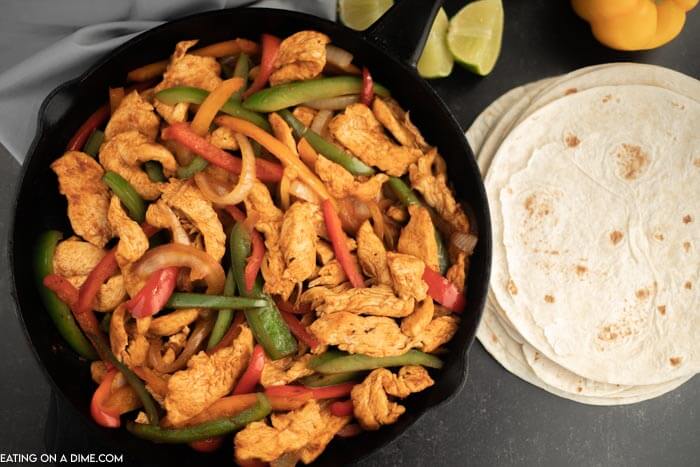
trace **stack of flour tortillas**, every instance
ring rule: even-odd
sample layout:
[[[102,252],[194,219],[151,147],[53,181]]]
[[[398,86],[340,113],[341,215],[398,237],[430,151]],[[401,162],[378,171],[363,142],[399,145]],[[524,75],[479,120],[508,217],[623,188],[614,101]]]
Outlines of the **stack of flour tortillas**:
[[[481,114],[466,134],[484,175],[493,224],[493,269],[487,307],[477,336],[484,346],[505,368],[521,378],[556,395],[584,403],[602,405],[627,404],[649,399],[674,389],[700,371],[700,81],[682,74],[655,66],[625,63],[595,66],[516,88],[498,99]]]

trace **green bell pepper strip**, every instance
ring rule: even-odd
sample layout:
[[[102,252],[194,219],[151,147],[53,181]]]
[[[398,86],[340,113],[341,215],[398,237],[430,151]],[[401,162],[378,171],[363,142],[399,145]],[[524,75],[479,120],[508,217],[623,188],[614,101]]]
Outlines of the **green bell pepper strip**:
[[[243,93],[247,87],[248,80],[250,67],[250,61],[248,55],[244,53],[241,53],[238,58],[233,72],[233,77],[238,77],[244,79],[244,84],[239,90],[232,94],[231,98],[235,100],[240,101]]]
[[[361,373],[352,371],[354,372],[350,372],[333,374],[315,374],[304,377],[299,380],[300,383],[308,387],[323,387],[343,383],[357,379],[358,379]]]
[[[43,279],[48,275],[53,273],[53,258],[56,246],[63,236],[59,231],[50,230],[45,232],[39,237],[34,254],[34,269],[40,298],[57,330],[62,337],[75,352],[86,359],[93,360],[97,358],[96,353],[76,322],[68,306],[59,299],[56,294],[43,285]]]
[[[313,100],[331,98],[351,94],[359,94],[362,87],[362,78],[353,76],[340,76],[293,82],[264,89],[255,93],[247,98],[243,103],[243,107],[249,110],[268,113],[277,111]],[[374,94],[384,97],[391,95],[384,86],[374,83]]]
[[[94,157],[97,157],[100,147],[104,140],[105,136],[104,132],[100,130],[94,130],[88,139],[82,151]]]
[[[107,334],[109,334],[110,328],[111,323],[112,313],[105,313],[104,316],[100,322],[100,329]]]
[[[262,345],[267,355],[274,361],[296,353],[297,349],[297,343],[277,308],[271,298],[262,293],[262,279],[259,275],[251,291],[246,291],[244,273],[246,263],[251,251],[251,241],[249,232],[239,221],[231,231],[230,242],[231,266],[238,289],[244,297],[264,298],[267,302],[267,306],[253,310],[244,310],[246,319],[257,342]]]
[[[208,166],[208,162],[200,156],[196,156],[189,164],[183,167],[179,167],[177,170],[177,177],[181,179],[188,179],[192,177],[197,173],[203,170]]]
[[[163,172],[162,166],[159,162],[155,161],[148,161],[143,164],[144,170],[148,176],[150,181],[157,183],[167,182]]]
[[[206,90],[194,87],[181,86],[165,89],[160,91],[155,94],[155,98],[164,103],[170,105],[174,105],[181,102],[186,102],[200,105],[209,94]],[[269,132],[271,131],[270,123],[261,115],[245,108],[235,99],[230,98],[219,111],[226,114],[246,120]]]
[[[105,183],[123,203],[132,219],[139,223],[143,223],[145,219],[145,214],[146,208],[143,200],[130,183],[121,176],[115,172],[107,171],[104,175],[102,179]]]
[[[267,306],[267,301],[263,298],[257,298],[239,297],[220,295],[211,295],[195,293],[173,293],[167,303],[165,307],[178,309],[191,308],[213,308],[238,309],[261,308]]]
[[[127,430],[137,437],[158,443],[187,443],[212,437],[223,435],[240,430],[249,424],[262,419],[271,413],[271,404],[264,394],[258,392],[256,404],[249,408],[233,416],[210,421],[200,424],[182,428],[165,429],[156,426],[141,424],[129,421],[126,426]]]
[[[207,349],[211,349],[219,343],[228,330],[233,319],[233,310],[229,308],[223,308],[218,311],[216,320],[208,341]],[[227,274],[224,286],[223,295],[228,296],[233,296],[235,293],[235,281],[232,272],[229,270]]]
[[[375,170],[354,156],[348,153],[338,146],[328,141],[315,132],[307,128],[297,119],[293,115],[289,110],[284,109],[277,112],[293,130],[297,138],[305,138],[315,150],[328,159],[340,165],[354,175],[373,175]]]
[[[397,177],[392,176],[389,179],[388,183],[394,193],[402,204],[406,206],[415,205],[423,205],[415,193],[404,181]],[[447,271],[450,264],[448,251],[443,240],[442,236],[435,226],[435,236],[438,252],[438,263],[440,272],[443,276]],[[432,209],[428,208],[432,218],[436,216],[436,214]]]
[[[331,358],[324,359],[324,354],[309,361],[309,367],[320,373],[329,374],[345,373],[352,371],[370,370],[378,368],[391,367],[410,365],[420,365],[432,368],[441,368],[443,364],[441,360],[434,356],[426,353],[415,350],[411,350],[406,353],[398,356],[380,357],[372,357],[360,354],[342,355],[338,356],[337,353],[333,353]]]

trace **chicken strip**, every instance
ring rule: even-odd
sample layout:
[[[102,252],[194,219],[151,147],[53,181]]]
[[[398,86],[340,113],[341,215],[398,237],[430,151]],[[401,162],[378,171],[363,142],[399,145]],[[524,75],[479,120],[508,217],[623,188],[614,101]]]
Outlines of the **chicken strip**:
[[[176,372],[168,381],[168,390],[165,400],[165,406],[170,422],[177,427],[185,421],[201,412],[218,399],[230,393],[238,379],[246,368],[253,350],[254,341],[250,329],[246,326],[241,326],[240,334],[233,342],[231,346],[222,349],[210,356],[204,352],[200,352],[188,360],[187,369]]]
[[[316,244],[317,238],[314,226],[309,220],[315,216],[319,210],[317,205],[307,202],[296,201],[285,213],[281,226],[279,244],[286,266],[282,276],[282,287],[278,287],[274,284],[270,286],[273,290],[282,290],[282,297],[286,300],[291,292],[287,288],[290,283],[293,287],[309,278],[314,273],[316,264]]]
[[[144,334],[137,333],[131,337],[127,329],[127,321],[130,315],[126,307],[126,302],[115,309],[110,320],[110,330],[109,335],[112,353],[121,361],[130,368],[142,366],[145,363],[149,347],[149,344]]]
[[[101,285],[93,306],[95,311],[104,312],[108,312],[114,310],[126,297],[126,292],[123,277],[120,273],[108,279],[105,283]],[[73,286],[79,289],[89,276],[85,275],[79,276],[64,276]]]
[[[387,262],[392,281],[393,290],[400,298],[405,300],[412,299],[416,301],[421,301],[425,299],[428,289],[428,285],[422,278],[425,267],[425,263],[420,259],[414,256],[400,253],[389,252],[387,255]]]
[[[66,196],[68,203],[68,216],[74,232],[95,246],[102,248],[111,239],[112,235],[107,218],[110,195],[107,187],[102,180],[105,171],[94,159],[87,154],[76,151],[69,151],[51,164],[51,168],[58,177],[60,193]]]
[[[308,285],[311,288],[321,286],[335,287],[347,281],[347,277],[340,263],[335,259],[333,259],[320,268],[317,273],[317,277],[310,281]]]
[[[364,201],[373,201],[377,199],[381,192],[383,184],[388,180],[388,175],[380,173],[369,178],[365,181],[358,181],[353,175],[340,165],[335,163],[324,157],[319,157],[316,161],[314,169],[321,179],[327,186],[332,196],[336,198],[354,197]]]
[[[376,234],[369,221],[365,221],[361,226],[357,234],[357,255],[364,274],[372,278],[375,284],[380,285],[391,285],[392,281],[387,264],[387,255],[386,250],[382,241]]]
[[[459,251],[456,255],[456,260],[450,267],[446,273],[446,277],[452,284],[456,286],[461,294],[464,290],[465,283],[466,277],[466,255],[463,251]]]
[[[188,50],[199,41],[189,40],[177,43],[169,64],[163,76],[163,80],[154,88],[155,92],[177,86],[188,86],[200,88],[211,91],[220,85],[222,81],[220,77],[221,67],[215,58],[187,54]],[[159,114],[170,124],[185,121],[187,117],[189,103],[179,103],[174,106],[167,105],[156,99],[154,105]]]
[[[436,271],[439,271],[438,250],[437,241],[435,235],[435,229],[431,219],[430,214],[426,208],[418,205],[413,205],[409,207],[409,212],[411,216],[409,223],[402,230],[398,241],[397,248],[398,252],[406,254],[412,255],[423,260],[426,265]]]
[[[298,32],[288,37],[281,42],[274,64],[275,70],[270,77],[269,81],[272,86],[293,81],[312,79],[320,74],[326,63],[326,46],[330,41],[329,37],[319,32],[306,30]]]
[[[182,217],[186,218],[202,235],[206,252],[217,261],[221,261],[225,252],[226,236],[217,214],[212,205],[195,185],[190,181],[171,179],[167,185],[162,186],[162,201]]]
[[[312,374],[314,370],[308,367],[308,363],[314,356],[311,354],[305,354],[300,357],[287,357],[273,361],[266,359],[260,378],[260,384],[265,387],[272,386],[285,385],[305,376]]]
[[[316,311],[320,314],[330,314],[340,312],[349,312],[355,314],[394,317],[406,317],[414,311],[415,300],[411,298],[405,300],[395,296],[391,288],[384,285],[362,288],[354,288],[338,293],[331,292],[324,294],[321,301],[317,302]]]
[[[190,245],[191,243],[189,236],[181,224],[180,220],[170,207],[161,198],[157,201],[150,204],[146,212],[146,222],[151,225],[160,229],[165,229],[170,231],[172,240],[175,243]]]
[[[342,311],[337,313],[325,314],[312,323],[309,329],[323,344],[337,345],[340,350],[377,357],[402,355],[410,348],[407,336],[401,333],[399,327],[393,319],[385,317],[371,316],[364,317],[350,312]]]
[[[428,150],[429,146],[420,132],[410,119],[409,113],[402,109],[397,101],[390,97],[382,98],[382,103],[386,106],[397,121],[411,136],[416,147],[420,148],[424,152]],[[388,114],[386,117],[382,116],[382,118],[389,118]],[[383,122],[381,123],[386,126],[387,125]],[[378,115],[377,118],[381,120]]]
[[[317,110],[311,108],[303,105],[298,105],[300,106],[295,107],[292,113],[296,119],[300,121],[305,127],[310,127],[317,113]]]
[[[329,124],[329,131],[338,141],[369,166],[375,166],[390,175],[397,176],[403,175],[408,169],[423,153],[418,149],[395,145],[384,132],[381,125],[374,116],[369,108],[363,104],[357,103],[347,107],[344,112],[333,118]]]
[[[405,407],[395,402],[390,401],[388,396],[403,398],[432,386],[434,382],[426,370],[420,366],[405,366],[400,369],[398,376],[383,368],[379,368],[372,371],[361,384],[356,385],[352,390],[351,397],[353,403],[355,416],[362,427],[367,430],[377,430],[383,425],[394,424],[405,411]]]
[[[423,332],[432,320],[434,315],[434,305],[433,300],[429,297],[418,304],[412,314],[404,318],[401,323],[401,332],[410,337],[417,337]]]
[[[53,258],[53,269],[54,273],[64,277],[87,276],[106,253],[104,250],[88,242],[82,241],[76,237],[72,237],[58,243],[55,250]]]
[[[469,233],[470,229],[469,220],[447,185],[446,166],[444,161],[438,154],[436,149],[432,149],[409,167],[409,174],[412,187],[419,191],[423,196],[427,204],[435,209],[439,215],[450,227],[454,231]]]
[[[144,162],[151,161],[161,162],[165,176],[170,176],[174,174],[177,168],[177,163],[171,153],[162,145],[150,142],[147,137],[136,131],[129,131],[116,135],[101,146],[99,153],[99,160],[104,168],[117,173],[127,180],[142,197],[148,200],[156,199],[160,194],[159,183],[151,181],[141,167]]]
[[[148,239],[140,225],[130,218],[124,210],[118,197],[116,195],[112,197],[108,213],[108,219],[111,229],[119,239],[116,251],[116,255],[118,263],[135,262],[147,251],[149,245]]]
[[[154,107],[143,99],[136,90],[123,98],[117,109],[112,115],[105,129],[105,141],[107,141],[117,134],[135,130],[139,132],[146,137],[149,141],[153,142],[157,139],[160,124],[160,120],[154,111]]]
[[[338,416],[331,414],[330,405],[321,408],[321,416],[323,427],[317,434],[316,437],[312,438],[299,452],[300,459],[305,464],[309,464],[315,460],[325,449],[325,448],[342,428],[349,423],[351,417],[347,416]]]
[[[415,135],[408,130],[399,120],[399,116],[394,114],[392,110],[382,98],[374,98],[372,105],[372,109],[374,114],[377,119],[394,137],[402,146],[420,148],[421,146],[417,143]]]
[[[171,336],[175,335],[194,322],[199,317],[200,309],[196,308],[189,308],[176,310],[152,320],[148,329],[149,333],[159,336]]]
[[[238,143],[234,136],[234,131],[227,127],[217,127],[208,137],[210,142],[215,146],[221,149],[235,151],[239,149]]]
[[[459,317],[452,315],[444,315],[436,317],[412,340],[411,345],[429,353],[434,351],[444,344],[451,340],[458,329],[459,323]]]

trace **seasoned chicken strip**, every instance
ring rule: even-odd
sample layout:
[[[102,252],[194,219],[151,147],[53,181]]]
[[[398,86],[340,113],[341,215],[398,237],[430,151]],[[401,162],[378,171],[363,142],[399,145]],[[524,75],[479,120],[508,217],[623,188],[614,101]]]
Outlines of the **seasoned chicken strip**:
[[[376,234],[369,221],[365,221],[361,226],[357,234],[357,253],[360,264],[364,273],[368,276],[373,279],[376,284],[391,285],[392,281],[387,264],[386,250],[383,243]]]
[[[201,310],[197,308],[191,308],[176,310],[152,320],[148,330],[151,334],[159,336],[172,336],[177,334],[183,329],[194,322],[198,317]]]
[[[320,74],[326,64],[326,44],[330,43],[330,38],[324,34],[314,31],[300,31],[288,37],[281,42],[274,66],[275,70],[270,77],[271,86],[293,81],[312,79]]]
[[[146,212],[146,222],[151,225],[163,229],[168,229],[171,233],[172,241],[175,243],[190,245],[191,243],[189,236],[181,224],[180,220],[170,207],[161,198],[157,201],[150,204]]]
[[[88,242],[80,241],[76,236],[57,243],[53,258],[53,269],[54,273],[64,277],[83,276],[87,276],[106,253],[104,250]]]
[[[412,298],[417,301],[421,301],[425,299],[428,289],[428,285],[422,278],[425,267],[425,263],[420,259],[414,256],[400,253],[389,252],[387,255],[387,262],[391,277],[394,292],[402,299],[407,300]]]
[[[337,345],[340,350],[377,357],[402,355],[409,350],[408,338],[400,331],[399,327],[393,319],[385,317],[370,316],[364,317],[348,312],[342,311],[337,313],[325,314],[312,323],[309,329],[323,344]]]
[[[176,372],[168,381],[168,390],[165,400],[165,407],[170,421],[175,426],[179,426],[186,420],[196,415],[220,398],[230,393],[238,379],[246,368],[252,352],[254,343],[252,334],[248,326],[241,326],[241,331],[230,347],[222,349],[210,356],[203,351],[192,357],[187,364],[187,369]]]
[[[162,186],[162,195],[161,200],[194,225],[204,239],[204,244],[206,252],[217,261],[221,261],[225,252],[226,237],[221,223],[216,212],[210,203],[196,186],[190,181],[171,179],[169,183]]]
[[[348,280],[346,275],[341,265],[335,258],[327,263],[318,270],[317,277],[310,281],[308,285],[311,288],[321,286],[335,287]]]
[[[407,171],[409,166],[417,160],[423,153],[418,149],[395,145],[384,132],[381,125],[374,116],[369,108],[363,104],[358,103],[349,105],[343,113],[333,118],[329,124],[329,131],[335,138],[365,163],[371,166],[375,166],[390,175],[401,176]]]
[[[450,267],[446,273],[446,277],[451,283],[457,287],[460,293],[464,292],[464,288],[466,277],[466,254],[460,250],[456,255],[457,259]]]
[[[373,100],[372,107],[373,112],[378,121],[389,131],[400,144],[404,146],[420,148],[413,133],[412,133],[398,120],[399,116],[395,115],[391,109],[382,98],[377,97]]]
[[[323,452],[325,448],[332,440],[340,429],[349,423],[351,417],[347,416],[342,417],[331,414],[330,405],[321,408],[321,417],[323,426],[319,433],[313,438],[299,451],[300,459],[304,464],[308,464],[312,462]]]
[[[351,392],[351,398],[353,402],[355,416],[362,427],[367,430],[377,430],[383,425],[393,424],[405,411],[405,407],[389,400],[388,396],[404,398],[413,393],[419,392],[435,384],[424,368],[420,366],[405,366],[400,369],[398,376],[383,368],[379,368],[372,371],[361,384],[356,385]]]
[[[118,263],[135,262],[147,251],[149,245],[148,239],[140,225],[130,218],[124,210],[118,197],[114,195],[111,200],[108,215],[108,221],[113,232],[119,237],[119,241],[117,245],[116,255]]]
[[[378,174],[371,177],[365,181],[357,181],[354,176],[343,167],[323,157],[319,157],[316,161],[314,169],[321,179],[326,185],[333,197],[337,198],[354,197],[364,201],[374,201],[379,197],[383,185],[388,179],[387,174]]]
[[[112,353],[121,361],[130,368],[142,366],[145,363],[149,347],[149,344],[144,334],[137,333],[133,336],[129,335],[126,324],[130,315],[126,307],[126,303],[121,304],[123,305],[118,306],[112,314],[109,335]]]
[[[419,191],[423,196],[427,204],[434,208],[442,219],[455,231],[469,233],[470,229],[469,220],[447,185],[446,166],[444,161],[438,154],[436,149],[432,149],[409,167],[409,174],[412,187]]]
[[[411,216],[409,223],[402,230],[399,239],[397,247],[398,252],[406,254],[412,255],[423,260],[426,265],[436,271],[439,271],[438,250],[437,241],[435,235],[435,229],[431,219],[430,214],[426,208],[418,205],[413,205],[409,207],[409,212]]]
[[[283,284],[281,288],[271,284],[272,290],[283,290],[282,296],[286,300],[292,290],[286,291],[287,284],[294,286],[301,283],[307,279],[314,273],[316,265],[316,244],[317,238],[314,226],[309,220],[318,214],[319,209],[317,205],[307,202],[297,201],[285,212],[280,231],[280,247],[286,266],[282,276]]]
[[[300,106],[295,107],[292,113],[296,119],[300,121],[305,127],[310,127],[317,113],[316,110],[309,107],[302,105],[298,105]]]
[[[264,387],[281,385],[285,385],[305,376],[312,374],[314,370],[308,367],[308,363],[314,356],[309,353],[298,357],[287,357],[273,361],[266,359],[261,375],[260,382]]]
[[[410,337],[417,337],[425,330],[433,318],[434,314],[434,305],[433,300],[429,297],[418,304],[412,314],[404,318],[401,323],[401,331],[406,335]]]
[[[146,137],[149,141],[154,142],[158,135],[160,120],[154,111],[154,107],[143,99],[136,90],[124,97],[116,110],[112,115],[105,129],[105,141],[109,140],[117,134],[135,130],[139,132]]]
[[[411,135],[416,147],[417,147],[424,151],[428,150],[429,146],[420,132],[410,119],[409,113],[402,109],[396,100],[390,97],[382,98],[382,102],[388,108],[400,125]]]
[[[457,330],[459,325],[459,317],[452,315],[436,316],[412,341],[412,346],[416,347],[425,352],[432,352],[442,345],[446,343],[453,337]]]
[[[177,168],[177,164],[172,154],[162,145],[150,142],[147,137],[136,131],[129,131],[116,135],[101,146],[99,153],[99,161],[105,169],[116,172],[128,181],[143,198],[150,200],[157,198],[160,194],[159,184],[151,181],[146,173],[142,170],[141,166],[144,162],[153,160],[161,163],[166,177],[174,174]]]
[[[101,285],[94,304],[94,311],[105,312],[114,310],[126,298],[126,293],[123,276],[119,274],[108,279],[105,283]],[[64,276],[73,286],[79,289],[87,278],[87,275],[82,275],[78,276]]]
[[[110,197],[109,190],[102,180],[105,171],[94,159],[87,154],[76,151],[69,151],[51,164],[51,168],[58,177],[60,193],[66,196],[68,203],[68,216],[75,233],[94,245],[102,249],[112,236],[107,218],[107,214]]]
[[[220,85],[222,81],[220,77],[221,67],[215,58],[187,54],[188,50],[199,41],[192,40],[178,42],[169,64],[163,76],[163,80],[155,87],[154,92],[178,86],[191,86],[211,91]],[[154,104],[159,114],[169,123],[181,122],[186,120],[189,103],[180,103],[173,106],[162,103],[156,99]]]
[[[318,314],[328,314],[347,311],[355,314],[394,317],[405,317],[413,312],[415,302],[413,298],[403,299],[395,296],[391,288],[384,285],[362,288],[354,288],[338,293],[326,293],[315,307]]]
[[[230,150],[234,151],[239,149],[238,143],[234,136],[234,131],[227,127],[218,127],[208,136],[209,140],[213,145],[225,150]]]

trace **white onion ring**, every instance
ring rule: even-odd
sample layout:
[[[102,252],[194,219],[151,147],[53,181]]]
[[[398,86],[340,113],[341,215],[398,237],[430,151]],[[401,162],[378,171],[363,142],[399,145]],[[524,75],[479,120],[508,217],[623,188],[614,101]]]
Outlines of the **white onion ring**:
[[[344,96],[340,96],[329,98],[313,100],[305,102],[305,105],[312,108],[320,110],[342,110],[352,104],[359,102],[359,95],[346,95]]]
[[[353,59],[353,55],[349,52],[333,45],[328,44],[326,47],[326,61],[331,64],[341,68],[345,68],[351,63]]]
[[[328,110],[320,110],[315,116],[311,124],[310,129],[320,135],[323,131],[328,122],[333,115],[332,111]]]
[[[308,186],[298,179],[295,179],[291,181],[289,188],[289,193],[299,199],[316,204],[320,204],[320,201],[316,193],[308,187]]]
[[[462,232],[456,232],[452,234],[452,235],[450,240],[455,247],[461,251],[463,251],[468,257],[472,254],[475,247],[477,243],[477,237],[473,235]]]

